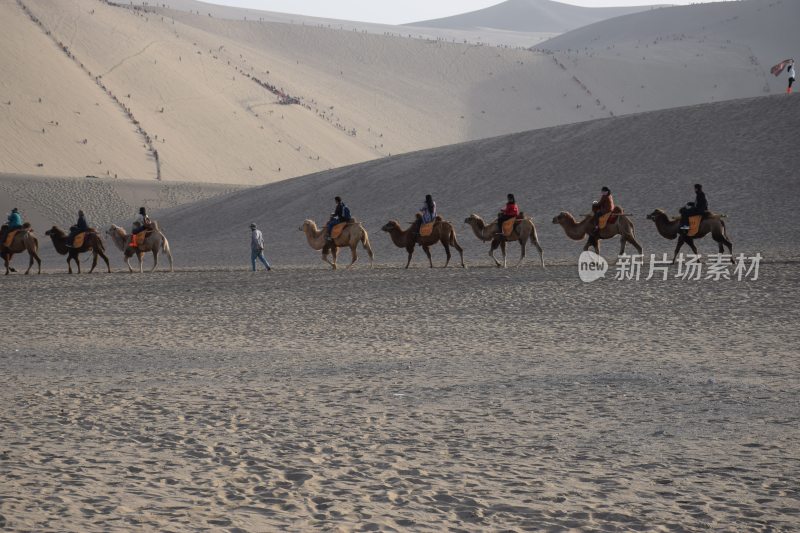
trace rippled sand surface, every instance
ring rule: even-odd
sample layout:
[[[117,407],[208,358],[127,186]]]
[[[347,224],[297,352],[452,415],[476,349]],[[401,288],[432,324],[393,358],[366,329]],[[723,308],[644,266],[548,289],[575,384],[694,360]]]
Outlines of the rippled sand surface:
[[[574,268],[400,270],[385,268],[334,273],[315,269],[278,270],[272,274],[224,271],[148,275],[12,276],[0,280],[7,318],[0,329],[4,341],[0,357],[0,525],[12,530],[100,531],[130,529],[170,531],[457,530],[794,530],[800,527],[800,367],[798,361],[800,281],[796,263],[767,263],[758,282],[662,281],[580,283]]]

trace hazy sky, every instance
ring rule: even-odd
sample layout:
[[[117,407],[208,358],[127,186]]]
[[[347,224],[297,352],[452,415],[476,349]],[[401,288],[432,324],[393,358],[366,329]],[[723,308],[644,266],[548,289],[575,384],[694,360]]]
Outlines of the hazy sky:
[[[204,0],[210,3],[329,18],[390,24],[399,24],[447,16],[479,9],[500,3],[503,0]],[[589,7],[622,6],[662,4],[686,4],[709,0],[663,0],[659,1],[637,0],[561,0],[562,2]]]

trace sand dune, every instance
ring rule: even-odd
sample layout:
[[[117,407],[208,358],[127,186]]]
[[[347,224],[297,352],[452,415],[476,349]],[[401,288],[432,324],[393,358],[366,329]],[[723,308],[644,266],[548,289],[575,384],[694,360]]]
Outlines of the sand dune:
[[[316,264],[318,255],[309,248],[297,228],[305,217],[322,221],[332,209],[333,196],[343,195],[357,217],[366,224],[380,261],[401,265],[406,254],[393,247],[379,228],[390,218],[408,223],[426,193],[433,193],[444,216],[455,222],[470,263],[487,265],[487,245],[479,242],[461,223],[470,212],[489,217],[499,210],[507,192],[514,192],[523,209],[535,218],[547,259],[574,262],[582,244],[568,240],[551,219],[559,212],[586,213],[603,184],[615,191],[616,201],[631,213],[646,253],[672,252],[675,242],[662,239],[644,216],[659,206],[674,212],[693,197],[692,184],[704,183],[713,210],[726,213],[736,252],[762,253],[774,259],[798,256],[798,236],[791,226],[778,221],[791,218],[798,189],[792,157],[794,124],[800,119],[800,99],[774,96],[660,111],[534,131],[393,157],[257,188],[170,210],[159,218],[169,232],[177,258],[185,265],[246,265],[248,225],[252,220],[266,228],[268,256],[277,263]],[[618,246],[615,240],[604,245],[608,256],[616,255]],[[707,253],[717,250],[709,241],[700,246]],[[440,265],[444,256],[439,248],[435,253]],[[209,229],[209,220],[225,221]],[[511,254],[516,257],[518,248],[513,244]]]
[[[604,20],[642,11],[653,9],[653,6],[590,8],[556,2],[549,0],[508,0],[493,6],[471,12],[443,18],[416,22],[410,25],[416,26],[458,29],[469,29],[488,28],[521,32],[540,32],[563,33]]]
[[[769,75],[770,66],[797,53],[798,42],[793,23],[800,18],[800,3],[787,1],[749,0],[745,2],[725,2],[678,6],[639,13],[604,21],[584,27],[542,43],[538,48],[556,51],[554,57],[577,72],[577,76],[588,85],[600,100],[615,104],[623,99],[629,107],[633,102],[641,110],[668,107],[671,92],[675,101],[695,95],[703,95],[703,101],[724,99],[741,95],[744,90],[765,94],[785,92],[786,79]],[[626,84],[609,84],[608,80],[624,71],[626,75]]]
[[[401,153],[503,134],[621,114],[763,94],[766,84],[776,91],[780,83],[765,77],[766,56],[781,48],[791,32],[776,32],[759,18],[790,20],[795,8],[788,3],[767,4],[742,19],[734,34],[749,33],[754,50],[701,39],[649,46],[650,57],[628,44],[625,54],[590,52],[542,52],[402,37],[388,30],[382,34],[310,24],[218,18],[211,6],[200,14],[162,8],[155,14],[84,0],[60,2],[21,0],[42,27],[26,19],[18,3],[4,2],[2,24],[14,22],[20,41],[39,42],[39,47],[10,47],[14,54],[4,54],[14,75],[3,80],[6,120],[0,126],[3,138],[18,149],[6,151],[1,171],[39,175],[114,175],[151,180],[157,172],[153,154],[157,150],[163,180],[220,183],[262,184]],[[60,101],[58,92],[43,93],[43,105],[38,107],[35,76],[37,61],[56,80],[68,80],[66,87],[87,87]],[[104,110],[78,124],[68,112],[97,105]],[[733,2],[714,11],[721,17],[739,12]],[[670,8],[632,16],[672,17]],[[47,121],[58,121],[64,133],[51,133]],[[693,11],[679,11],[677,17],[692,17]]]

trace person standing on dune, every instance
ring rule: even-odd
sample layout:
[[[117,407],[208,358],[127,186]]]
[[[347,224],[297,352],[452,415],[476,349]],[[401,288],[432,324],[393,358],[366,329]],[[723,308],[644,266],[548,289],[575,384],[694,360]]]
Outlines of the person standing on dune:
[[[264,247],[263,235],[261,231],[257,229],[256,223],[251,223],[250,227],[251,231],[251,259],[252,271],[256,272],[256,260],[260,260],[268,272],[272,270],[271,266],[263,254],[265,246]]]
[[[789,77],[788,82],[787,94],[792,94],[792,86],[796,78],[796,75],[794,65],[794,61],[793,59],[788,62],[787,72]]]

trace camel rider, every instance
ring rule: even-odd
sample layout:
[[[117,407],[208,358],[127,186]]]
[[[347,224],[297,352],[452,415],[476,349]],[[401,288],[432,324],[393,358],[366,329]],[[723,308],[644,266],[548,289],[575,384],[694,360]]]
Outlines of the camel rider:
[[[88,230],[89,228],[88,224],[86,220],[84,212],[81,210],[79,210],[77,223],[70,228],[69,234],[67,238],[66,247],[72,247],[75,237],[79,234]]]
[[[593,204],[594,220],[594,234],[596,238],[599,234],[600,230],[599,226],[600,218],[604,215],[613,211],[615,206],[613,197],[609,188],[604,185],[601,189],[601,197],[597,202]]]
[[[343,222],[350,222],[352,219],[350,210],[338,195],[335,198],[336,206],[334,212],[331,216],[326,226],[326,241],[330,242],[332,241],[331,234],[332,228],[336,225]]]
[[[696,197],[694,202],[690,202],[684,207],[680,209],[681,219],[681,223],[680,230],[690,230],[689,219],[690,216],[699,215],[705,215],[708,211],[708,202],[705,193],[703,192],[701,184],[695,184],[694,186]]]
[[[507,204],[498,215],[497,219],[498,229],[497,235],[501,237],[503,236],[503,223],[508,220],[514,218],[514,219],[518,217],[520,212],[515,200],[514,194],[507,194]]]
[[[436,219],[437,213],[436,203],[432,200],[432,195],[426,194],[425,201],[420,211],[412,231],[415,238],[420,232],[421,226],[432,222]]]
[[[23,220],[18,208],[14,207],[10,213],[7,218],[7,223],[5,228],[0,235],[0,244],[4,244],[6,238],[11,231],[17,230],[23,228]]]
[[[151,222],[145,207],[140,207],[138,214],[137,214],[132,226],[131,237],[131,243],[136,235],[149,228]]]

